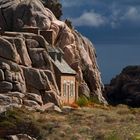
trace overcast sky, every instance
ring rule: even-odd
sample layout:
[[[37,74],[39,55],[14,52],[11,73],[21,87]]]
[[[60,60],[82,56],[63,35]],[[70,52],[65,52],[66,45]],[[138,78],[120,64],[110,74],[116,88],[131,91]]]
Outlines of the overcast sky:
[[[71,20],[76,29],[78,30],[91,39],[95,43],[104,43],[108,44],[108,43],[112,44],[116,43],[123,44],[139,44],[140,42],[140,0],[61,0],[63,7],[63,14],[64,12],[63,18],[67,18]]]

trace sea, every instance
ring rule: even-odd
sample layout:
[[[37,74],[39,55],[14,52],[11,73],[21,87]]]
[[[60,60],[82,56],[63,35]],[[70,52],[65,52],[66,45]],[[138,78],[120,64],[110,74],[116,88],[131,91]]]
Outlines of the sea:
[[[131,65],[140,65],[140,45],[132,44],[95,44],[96,51],[97,57],[97,61],[100,69],[102,80],[104,84],[109,84],[111,79],[120,73],[124,67]]]

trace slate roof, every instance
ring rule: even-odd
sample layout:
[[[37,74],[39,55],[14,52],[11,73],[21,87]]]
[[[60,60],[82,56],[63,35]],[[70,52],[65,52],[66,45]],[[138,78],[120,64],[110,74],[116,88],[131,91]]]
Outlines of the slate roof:
[[[50,54],[52,51],[53,55],[57,55],[56,58],[57,58],[58,54],[62,53],[61,54],[62,56],[61,61],[57,59],[55,60],[51,57],[52,59],[51,60],[58,70],[63,74],[67,74],[76,75],[76,73],[67,63],[63,58],[63,51],[60,49],[58,49],[50,47],[49,46],[48,51]]]
[[[62,74],[70,74],[75,75],[76,73],[66,62],[63,58],[61,62],[58,60],[57,60],[53,62],[54,64],[59,70]]]

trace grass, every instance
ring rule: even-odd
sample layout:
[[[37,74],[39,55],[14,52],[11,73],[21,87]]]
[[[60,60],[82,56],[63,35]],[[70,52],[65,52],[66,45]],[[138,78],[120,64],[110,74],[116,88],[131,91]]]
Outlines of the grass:
[[[89,104],[89,100],[84,96],[82,96],[78,98],[77,105],[81,106],[79,107],[88,106]]]
[[[101,106],[94,105],[93,107],[83,107],[79,109],[71,110],[70,112],[64,113],[49,112],[49,113],[34,112],[30,112],[23,108],[21,109],[16,109],[10,110],[6,113],[0,115],[0,134],[1,140],[4,140],[5,136],[9,134],[25,133],[31,136],[36,138],[38,140],[94,140],[140,140],[140,109],[130,108],[122,105],[117,107],[112,107],[110,106],[105,108]]]

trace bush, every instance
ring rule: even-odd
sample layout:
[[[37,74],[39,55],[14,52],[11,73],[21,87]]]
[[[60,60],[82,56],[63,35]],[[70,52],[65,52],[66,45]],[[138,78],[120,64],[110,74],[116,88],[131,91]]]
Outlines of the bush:
[[[88,106],[89,105],[89,101],[85,96],[81,96],[81,98],[80,96],[77,102],[78,105],[82,107],[83,106]]]
[[[51,10],[57,19],[60,19],[62,15],[62,6],[60,2],[60,0],[43,0],[43,3],[45,7]]]

